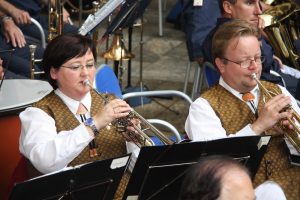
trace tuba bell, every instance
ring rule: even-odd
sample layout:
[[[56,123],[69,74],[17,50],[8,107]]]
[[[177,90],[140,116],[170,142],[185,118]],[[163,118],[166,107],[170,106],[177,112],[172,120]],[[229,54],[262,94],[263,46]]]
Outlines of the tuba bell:
[[[296,42],[299,40],[300,36],[299,32],[300,12],[300,7],[295,3],[283,3],[265,11],[260,17],[264,20],[265,24],[264,32],[267,34],[270,43],[274,49],[277,56],[286,64],[299,70],[300,68],[300,58],[297,52],[296,46]]]
[[[277,5],[281,4],[286,2],[286,0],[260,0],[266,4],[274,6]],[[294,1],[292,0],[287,0],[290,1]]]

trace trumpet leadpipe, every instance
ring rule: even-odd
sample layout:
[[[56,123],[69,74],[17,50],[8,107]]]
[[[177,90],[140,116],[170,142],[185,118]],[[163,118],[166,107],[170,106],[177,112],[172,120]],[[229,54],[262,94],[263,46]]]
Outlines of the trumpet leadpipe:
[[[93,86],[91,84],[89,79],[85,79],[83,82],[84,87],[85,86],[89,86],[91,90],[92,88],[93,90]],[[109,103],[108,102],[108,100],[100,93],[96,90],[95,90],[100,97],[104,100],[105,104]]]
[[[252,77],[257,83],[261,88],[262,89],[264,94],[267,95],[268,98],[272,98],[272,96],[268,90],[264,87],[258,79],[256,74],[254,73],[251,75]]]

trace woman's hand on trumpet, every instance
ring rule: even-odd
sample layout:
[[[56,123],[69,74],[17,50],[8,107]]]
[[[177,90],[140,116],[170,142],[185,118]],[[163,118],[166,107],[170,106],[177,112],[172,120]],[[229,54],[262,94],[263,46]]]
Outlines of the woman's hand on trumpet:
[[[116,99],[109,101],[104,107],[104,109],[97,113],[93,118],[95,122],[95,124],[98,129],[98,130],[103,128],[110,124],[112,122],[119,118],[126,117],[129,113],[131,111],[131,107],[124,101],[120,99]]]
[[[289,124],[286,119],[287,117],[291,117],[291,113],[287,110],[283,110],[291,103],[291,101],[290,97],[286,96],[283,94],[279,94],[268,101],[264,106],[260,113],[258,118],[251,126],[252,130],[257,134],[259,135],[263,133],[265,131],[273,127],[280,121],[285,125],[289,125]]]

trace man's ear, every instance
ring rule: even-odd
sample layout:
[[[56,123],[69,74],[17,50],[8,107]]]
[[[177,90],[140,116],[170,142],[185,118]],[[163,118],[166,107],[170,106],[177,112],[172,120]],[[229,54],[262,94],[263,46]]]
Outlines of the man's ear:
[[[232,14],[232,4],[231,3],[227,1],[223,1],[223,7],[225,14],[227,14],[231,16]]]
[[[224,72],[225,68],[225,66],[222,60],[223,59],[221,59],[217,57],[216,59],[215,57],[215,61],[216,67],[220,73],[221,74]]]

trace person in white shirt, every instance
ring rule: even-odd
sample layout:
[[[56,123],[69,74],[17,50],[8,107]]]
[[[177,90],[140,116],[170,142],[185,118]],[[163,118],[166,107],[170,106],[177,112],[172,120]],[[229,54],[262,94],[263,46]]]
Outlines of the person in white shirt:
[[[282,186],[289,200],[300,196],[299,189],[290,187],[291,183],[300,185],[300,168],[293,166],[289,163],[285,145],[283,133],[293,131],[291,125],[286,119],[286,117],[292,117],[290,110],[283,109],[290,105],[300,114],[300,110],[297,105],[296,101],[285,88],[276,85],[268,82],[262,81],[263,86],[268,89],[280,93],[269,100],[253,77],[254,73],[259,80],[264,59],[261,55],[260,44],[258,30],[250,24],[245,21],[239,20],[233,20],[222,25],[215,34],[213,40],[213,49],[212,51],[216,66],[221,75],[219,83],[205,91],[190,107],[189,113],[185,125],[185,129],[189,138],[193,141],[205,141],[229,137],[244,136],[267,135],[272,135],[268,150],[265,155],[258,171],[255,177],[254,184],[256,186],[269,179],[274,180]],[[242,99],[243,94],[252,92],[253,98],[246,102]]]
[[[102,94],[100,95],[92,89],[87,83],[88,81],[92,86],[96,70],[96,49],[91,39],[77,34],[64,34],[53,39],[47,46],[43,59],[43,65],[46,77],[54,89],[51,93],[47,95],[27,109],[20,113],[21,127],[21,134],[19,144],[20,151],[31,163],[38,171],[44,174],[63,169],[68,166],[73,166],[93,161],[117,157],[132,152],[136,158],[138,150],[137,146],[117,132],[116,127],[112,125],[117,119],[127,116],[132,109],[125,101]],[[139,124],[135,120],[134,123]]]

